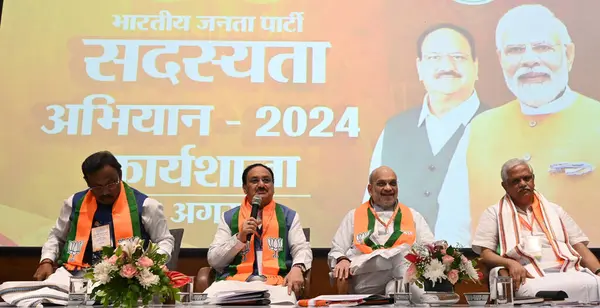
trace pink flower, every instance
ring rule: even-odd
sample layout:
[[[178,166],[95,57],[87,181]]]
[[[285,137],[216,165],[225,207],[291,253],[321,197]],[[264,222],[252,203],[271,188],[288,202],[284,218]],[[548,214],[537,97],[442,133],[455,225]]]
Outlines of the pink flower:
[[[136,263],[138,266],[145,268],[151,267],[154,263],[151,259],[145,256],[144,256],[139,259],[138,260]]]
[[[447,255],[447,253],[446,249],[442,249],[441,252],[443,255]]]
[[[459,278],[458,270],[454,269],[447,274],[448,280],[448,281],[454,285],[455,284],[456,284]]]
[[[130,279],[136,275],[137,274],[137,270],[135,266],[131,264],[127,264],[123,266],[120,272],[120,275],[125,278]]]
[[[469,262],[469,260],[463,255],[461,255],[461,262],[464,264]]]
[[[407,275],[406,276],[405,280],[408,282],[415,282],[417,279],[417,269],[415,264],[413,262],[408,268],[405,275]]]
[[[444,255],[442,258],[442,263],[447,266],[450,266],[454,261],[454,257],[453,257],[449,255]]]
[[[107,259],[108,263],[112,264],[112,265],[116,264],[116,262],[118,259],[119,258],[115,255],[112,255],[111,257]]]

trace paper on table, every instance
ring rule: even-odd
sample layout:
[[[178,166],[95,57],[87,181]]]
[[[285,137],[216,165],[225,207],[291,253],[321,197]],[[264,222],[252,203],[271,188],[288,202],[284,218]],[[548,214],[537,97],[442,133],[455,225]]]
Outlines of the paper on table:
[[[358,256],[351,258],[351,262],[350,271],[351,275],[359,275],[363,273],[370,273],[378,271],[389,270],[402,265],[402,261],[404,257],[410,249],[410,245],[406,244],[399,245],[401,246],[388,249],[378,249],[369,254],[358,255]]]
[[[273,286],[267,285],[260,281],[246,282],[227,280],[224,281],[219,281],[212,284],[205,292],[207,294],[209,301],[213,298],[214,300],[217,296],[221,297],[225,294],[235,295],[235,291],[268,291],[270,295],[271,304],[275,304],[296,305],[296,298],[294,293],[288,295],[287,287],[283,286]]]

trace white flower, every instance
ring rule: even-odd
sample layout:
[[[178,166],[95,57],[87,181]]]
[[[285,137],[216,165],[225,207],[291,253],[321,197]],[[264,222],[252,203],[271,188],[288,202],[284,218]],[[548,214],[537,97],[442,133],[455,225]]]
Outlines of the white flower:
[[[111,274],[113,271],[117,271],[118,269],[115,265],[110,263],[106,260],[104,260],[99,263],[95,265],[93,271],[95,281],[96,280],[102,284],[107,283],[109,282],[111,278]]]
[[[142,286],[145,288],[147,288],[158,283],[159,281],[159,276],[154,274],[147,269],[142,269],[137,276],[137,278]]]
[[[433,259],[426,267],[423,276],[427,279],[431,281],[433,286],[435,286],[436,281],[440,280],[440,283],[443,279],[447,279],[447,277],[444,273],[445,267],[439,260],[435,259]]]
[[[132,256],[135,251],[136,251],[139,246],[140,248],[140,239],[136,237],[136,238],[127,239],[120,242],[119,245],[124,253],[128,256]]]
[[[472,262],[468,262],[464,263],[461,263],[459,267],[461,271],[466,273],[470,278],[475,280],[479,279],[479,276],[477,272],[471,263]]]

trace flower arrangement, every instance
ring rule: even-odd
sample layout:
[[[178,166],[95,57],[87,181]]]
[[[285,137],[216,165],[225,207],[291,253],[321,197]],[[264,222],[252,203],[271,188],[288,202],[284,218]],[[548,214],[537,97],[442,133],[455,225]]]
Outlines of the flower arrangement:
[[[116,307],[130,307],[137,306],[140,299],[145,306],[157,295],[162,304],[168,299],[179,300],[179,288],[191,282],[190,278],[178,272],[170,271],[166,268],[167,256],[158,252],[158,246],[150,242],[147,248],[143,249],[144,242],[138,238],[134,238],[120,242],[116,249],[109,247],[104,247],[102,253],[102,260],[96,264],[86,272],[85,277],[91,280],[94,287],[92,291],[91,298],[98,300],[105,306],[112,305]]]
[[[476,260],[468,260],[457,248],[450,246],[444,241],[437,241],[431,244],[414,244],[409,252],[405,257],[409,264],[405,277],[405,282],[415,283],[421,288],[429,281],[433,287],[437,283],[442,283],[446,280],[453,285],[457,283],[468,279],[474,282],[478,282],[483,278],[483,274],[475,268]]]

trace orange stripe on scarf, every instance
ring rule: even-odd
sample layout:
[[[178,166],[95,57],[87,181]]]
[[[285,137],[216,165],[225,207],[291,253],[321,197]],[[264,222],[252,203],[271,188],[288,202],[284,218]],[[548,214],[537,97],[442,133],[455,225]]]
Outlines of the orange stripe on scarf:
[[[362,237],[369,232],[375,231],[368,229],[368,211],[372,212],[374,216],[377,216],[370,204],[368,200],[355,210],[354,217],[354,244],[362,253],[367,254],[373,252],[373,249],[364,243],[364,238],[359,240],[359,237]],[[389,221],[393,221],[399,210],[402,215],[400,229],[403,233],[401,235],[394,243],[391,247],[396,247],[402,244],[407,244],[411,245],[415,242],[416,236],[416,228],[413,216],[411,210],[406,206],[399,202],[398,202],[395,210]],[[375,220],[375,225],[381,224],[376,218]]]
[[[280,269],[279,265],[278,254],[284,252],[275,252],[268,243],[269,239],[275,240],[279,238],[279,223],[276,216],[276,204],[274,200],[262,208],[262,273],[267,279],[266,283],[270,285],[282,285],[284,280],[279,274]],[[253,235],[250,241],[246,242],[246,247],[243,251],[244,257],[241,264],[237,265],[237,274],[226,278],[226,280],[231,280],[246,281],[253,272],[253,267],[255,260],[255,254],[254,243],[258,236]],[[240,207],[238,222],[238,229],[241,230],[244,222],[251,217],[251,206],[246,197]]]
[[[81,247],[78,253],[74,255],[70,254],[68,263],[64,265],[67,270],[73,270],[84,267],[89,267],[88,264],[83,263],[83,259],[92,228],[93,219],[97,208],[97,202],[93,193],[89,190],[85,196],[80,208],[80,212],[77,223],[77,229],[75,242],[81,243]],[[121,185],[120,193],[112,208],[112,216],[115,240],[118,242],[133,237],[133,228],[127,199],[125,189],[122,182]]]

